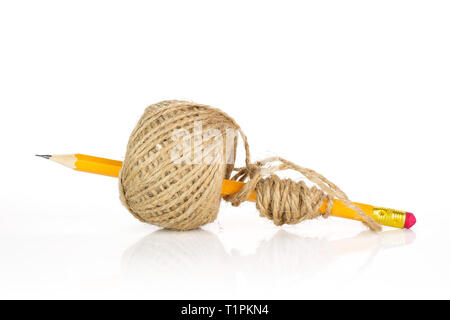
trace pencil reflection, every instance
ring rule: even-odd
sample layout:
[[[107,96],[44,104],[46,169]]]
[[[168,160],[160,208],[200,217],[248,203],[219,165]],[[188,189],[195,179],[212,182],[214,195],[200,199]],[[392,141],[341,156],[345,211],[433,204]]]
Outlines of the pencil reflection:
[[[254,254],[243,255],[233,252],[228,254],[216,234],[200,229],[184,232],[161,230],[151,233],[125,251],[122,260],[122,276],[129,280],[135,279],[137,282],[154,287],[161,286],[167,287],[171,285],[175,289],[202,287],[207,286],[219,290],[235,288],[237,276],[244,276],[246,281],[253,284],[276,285],[290,282],[296,278],[300,278],[317,273],[326,268],[337,258],[353,253],[362,252],[370,252],[369,260],[364,267],[371,263],[377,253],[383,250],[412,243],[415,238],[413,231],[404,229],[376,233],[368,231],[351,238],[330,241],[325,239],[312,238],[304,237],[280,230],[269,240],[261,243]]]

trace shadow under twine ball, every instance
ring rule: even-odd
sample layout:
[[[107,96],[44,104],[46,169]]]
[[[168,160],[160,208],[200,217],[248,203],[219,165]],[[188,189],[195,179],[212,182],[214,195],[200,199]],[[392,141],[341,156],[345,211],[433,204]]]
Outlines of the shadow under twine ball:
[[[374,220],[356,207],[338,187],[313,170],[301,167],[289,161],[278,157],[252,163],[247,138],[235,121],[221,110],[192,102],[172,100],[158,103],[149,106],[139,120],[129,139],[126,154],[119,177],[120,199],[127,209],[139,220],[169,229],[178,230],[190,230],[214,221],[218,214],[221,198],[222,183],[224,179],[238,180],[246,183],[240,191],[224,198],[235,206],[247,200],[253,191],[256,196],[256,206],[262,216],[271,220],[277,225],[298,223],[308,219],[312,219],[322,215],[319,210],[325,200],[330,200],[325,217],[329,215],[333,198],[341,199],[346,205],[358,212],[365,224],[375,231],[381,229]],[[316,186],[308,187],[303,180],[296,182],[290,179],[280,179],[274,172],[289,169],[296,170]],[[245,167],[235,168],[236,147],[239,134],[243,141],[245,152]]]

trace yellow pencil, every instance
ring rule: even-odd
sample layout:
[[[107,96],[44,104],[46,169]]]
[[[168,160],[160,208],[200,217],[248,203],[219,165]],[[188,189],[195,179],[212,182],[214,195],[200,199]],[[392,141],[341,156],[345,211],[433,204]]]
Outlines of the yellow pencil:
[[[45,158],[61,164],[74,170],[109,176],[114,177],[118,177],[122,165],[121,161],[114,160],[79,154],[67,154],[63,155],[36,155]],[[398,210],[379,207],[375,207],[371,205],[355,203],[368,215],[372,217],[378,224],[399,228],[411,228],[416,222],[415,216],[411,213]],[[360,216],[353,210],[349,208],[341,201],[336,198],[333,203],[331,214],[333,216],[361,221]],[[244,183],[225,179],[222,186],[222,196],[226,196],[237,192],[243,187]],[[327,205],[326,200],[320,209],[320,213],[325,213]],[[255,202],[255,195],[253,192],[248,200]]]

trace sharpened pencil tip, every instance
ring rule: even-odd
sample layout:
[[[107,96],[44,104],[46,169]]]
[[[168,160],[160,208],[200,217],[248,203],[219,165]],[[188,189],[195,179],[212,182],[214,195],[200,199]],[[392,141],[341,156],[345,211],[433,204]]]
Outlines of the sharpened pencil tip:
[[[45,158],[46,159],[50,159],[51,157],[51,155],[37,155],[36,153],[36,156]]]

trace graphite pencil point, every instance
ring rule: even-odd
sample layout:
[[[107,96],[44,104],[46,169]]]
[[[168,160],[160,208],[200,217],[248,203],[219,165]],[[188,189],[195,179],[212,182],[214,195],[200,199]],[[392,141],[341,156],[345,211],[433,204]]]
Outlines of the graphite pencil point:
[[[51,157],[51,155],[38,155],[36,154],[37,157],[42,157],[46,159],[50,159]]]

